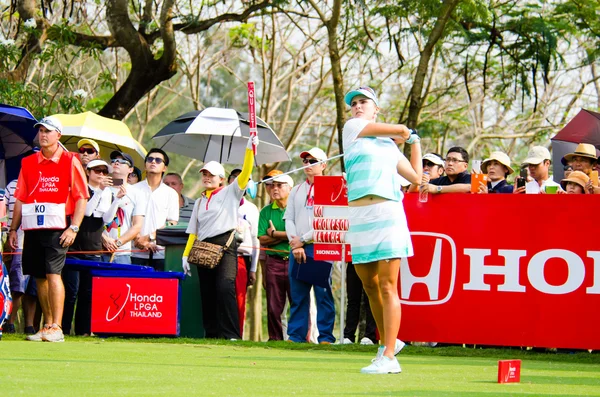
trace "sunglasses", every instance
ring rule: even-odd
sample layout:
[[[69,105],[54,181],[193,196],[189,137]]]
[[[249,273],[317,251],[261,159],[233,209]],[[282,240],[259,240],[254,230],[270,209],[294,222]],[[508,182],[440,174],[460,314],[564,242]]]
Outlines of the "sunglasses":
[[[117,163],[122,164],[126,164],[130,166],[132,165],[127,160],[119,158],[115,158],[117,159],[112,159],[111,162],[112,164]]]
[[[301,161],[305,164],[309,164],[313,165],[319,162],[319,160],[315,159],[307,159],[305,158]]]
[[[87,153],[89,155],[95,154],[96,152],[96,150],[92,148],[86,148],[82,147],[80,148],[79,149],[79,153],[82,154]]]
[[[134,177],[138,178],[138,175],[134,172],[131,173],[127,176],[130,177]]]
[[[97,174],[99,174],[108,175],[109,173],[108,169],[103,168],[101,169],[93,168],[92,171]]]
[[[431,168],[435,166],[436,164],[433,163],[433,162],[425,160],[424,162],[423,160],[423,166],[429,167]]]
[[[161,158],[155,157],[150,156],[146,158],[146,163],[149,163],[156,162],[156,164],[161,164],[165,161]]]

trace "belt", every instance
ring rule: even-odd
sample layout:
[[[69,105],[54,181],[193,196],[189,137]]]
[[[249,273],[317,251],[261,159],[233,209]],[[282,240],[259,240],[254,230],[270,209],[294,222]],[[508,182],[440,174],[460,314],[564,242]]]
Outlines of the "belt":
[[[286,256],[274,255],[267,254],[267,256],[269,256],[283,260],[289,260],[289,255]]]

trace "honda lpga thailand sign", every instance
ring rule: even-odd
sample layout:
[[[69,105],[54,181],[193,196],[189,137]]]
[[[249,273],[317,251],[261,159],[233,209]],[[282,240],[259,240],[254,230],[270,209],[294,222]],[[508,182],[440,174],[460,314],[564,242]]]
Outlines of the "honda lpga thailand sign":
[[[594,228],[595,218],[579,214],[591,214],[597,208],[598,198],[592,195],[477,195],[459,194],[435,195],[426,203],[419,203],[417,194],[408,194],[404,201],[415,254],[401,263],[399,286],[403,318],[399,336],[404,340],[495,345],[600,349],[600,243]]]
[[[175,335],[179,334],[178,314],[179,292],[179,279],[171,279],[137,278],[121,277],[94,277],[92,293],[92,332],[99,334]]]

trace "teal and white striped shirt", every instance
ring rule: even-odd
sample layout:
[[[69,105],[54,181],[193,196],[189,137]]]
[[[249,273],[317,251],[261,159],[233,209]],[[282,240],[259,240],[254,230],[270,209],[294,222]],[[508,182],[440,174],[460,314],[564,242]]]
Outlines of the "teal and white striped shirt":
[[[401,178],[397,170],[397,164],[404,156],[393,141],[389,138],[367,137],[357,137],[369,122],[363,119],[353,118],[346,122],[343,129],[343,144],[345,152],[345,162],[347,175],[348,195],[348,200],[353,201],[369,195],[376,195],[392,201],[400,201],[404,198],[401,189]]]

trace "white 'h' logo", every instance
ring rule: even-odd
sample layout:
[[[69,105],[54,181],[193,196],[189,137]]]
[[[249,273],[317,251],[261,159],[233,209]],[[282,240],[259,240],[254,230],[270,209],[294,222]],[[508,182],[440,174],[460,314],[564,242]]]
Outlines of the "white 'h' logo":
[[[414,236],[430,236],[435,238],[435,245],[428,274],[424,276],[414,276],[410,269],[408,258],[403,258],[401,262],[400,276],[401,288],[401,303],[408,305],[433,305],[442,304],[448,301],[453,293],[456,275],[456,247],[454,242],[450,236],[444,234],[425,232],[410,232]],[[443,240],[447,241],[451,248],[451,274],[447,296],[440,299],[440,283],[442,259],[442,248]],[[426,285],[429,296],[429,300],[419,301],[409,300],[411,292],[413,286],[419,283]]]

